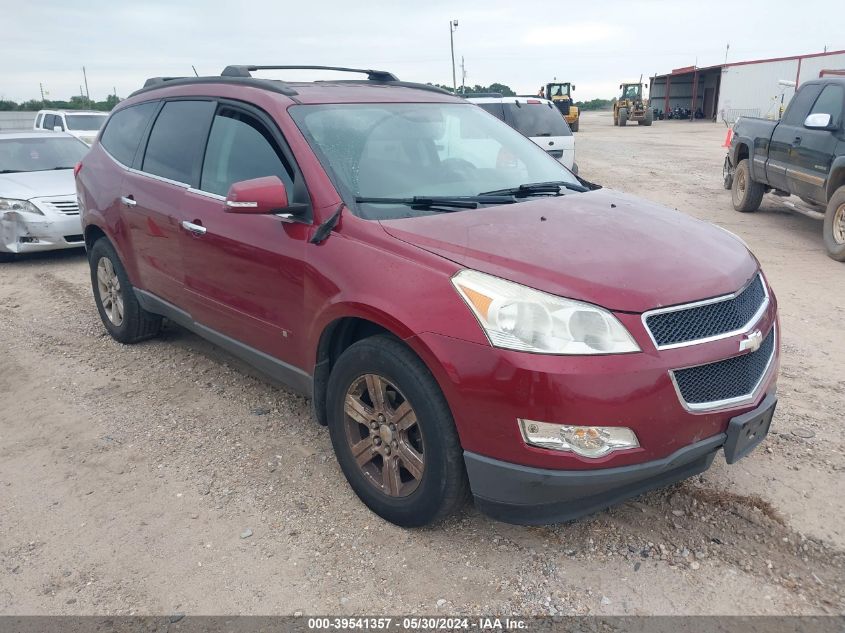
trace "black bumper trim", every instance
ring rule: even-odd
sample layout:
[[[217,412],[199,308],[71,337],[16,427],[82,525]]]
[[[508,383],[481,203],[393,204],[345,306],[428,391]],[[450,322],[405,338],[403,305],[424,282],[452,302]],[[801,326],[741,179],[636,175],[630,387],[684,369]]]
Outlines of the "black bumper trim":
[[[481,511],[502,522],[526,525],[550,524],[572,520],[601,510],[644,492],[681,481],[709,469],[717,451],[725,444],[726,434],[722,433],[680,449],[666,458],[629,466],[596,470],[562,471],[529,467],[497,460],[466,451],[464,455],[465,463],[476,505]]]

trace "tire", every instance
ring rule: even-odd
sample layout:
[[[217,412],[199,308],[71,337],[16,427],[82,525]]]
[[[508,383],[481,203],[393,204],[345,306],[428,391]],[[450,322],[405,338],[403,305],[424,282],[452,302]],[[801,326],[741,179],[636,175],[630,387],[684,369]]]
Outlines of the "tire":
[[[111,243],[105,238],[101,238],[94,243],[88,254],[92,287],[96,305],[105,328],[114,339],[125,344],[135,343],[156,336],[161,329],[162,317],[144,310],[139,303],[124,267]]]
[[[448,404],[429,370],[411,350],[390,335],[378,335],[357,342],[344,351],[332,369],[327,388],[328,427],[336,456],[347,481],[365,505],[387,521],[403,527],[416,527],[439,521],[453,513],[466,501],[469,491],[460,442]],[[385,475],[385,466],[389,463],[396,466],[387,472],[396,474],[394,478]],[[371,393],[380,393],[385,405],[381,407]],[[361,446],[358,460],[354,457],[353,446]],[[402,410],[412,412],[401,418]],[[396,419],[397,428],[392,428],[392,419]],[[403,430],[401,420],[410,425]]]
[[[731,188],[732,196],[732,201],[734,209],[741,212],[752,212],[757,211],[761,203],[765,190],[764,186],[751,178],[748,159],[742,159],[736,167]]]
[[[16,253],[0,252],[0,263],[10,263],[16,261]]]
[[[614,109],[613,116],[613,124],[614,126],[618,126],[618,112],[615,110]]]
[[[574,133],[578,132],[579,128],[579,124],[580,118],[576,118],[570,126],[571,131]]]
[[[653,114],[651,110],[646,110],[645,118],[638,122],[640,125],[647,126],[651,126],[653,121]]]
[[[730,160],[729,156],[726,156],[723,166],[723,185],[725,190],[731,190],[734,178],[734,171],[732,166]]]
[[[823,237],[825,246],[830,257],[835,260],[841,262],[845,262],[845,186],[841,186],[834,193],[828,203],[823,226]]]
[[[625,108],[620,108],[618,115],[618,126],[625,126],[627,122],[628,118],[628,110]]]

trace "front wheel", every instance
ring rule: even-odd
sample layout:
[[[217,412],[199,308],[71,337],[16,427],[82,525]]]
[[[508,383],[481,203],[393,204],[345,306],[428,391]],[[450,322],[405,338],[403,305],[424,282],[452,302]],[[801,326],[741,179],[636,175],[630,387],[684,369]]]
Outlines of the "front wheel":
[[[578,132],[579,128],[579,118],[576,118],[571,125],[570,128],[573,133]]]
[[[327,390],[328,425],[333,446],[342,471],[359,498],[374,512],[390,522],[405,527],[417,527],[437,521],[456,511],[467,498],[468,488],[461,447],[450,410],[434,378],[419,358],[401,342],[389,336],[380,335],[357,342],[344,351],[332,369]]]
[[[845,262],[845,186],[838,188],[828,203],[824,221],[823,232],[824,243],[829,256],[836,261]]]
[[[761,203],[765,190],[763,185],[753,180],[750,173],[749,159],[742,159],[738,164],[736,168],[732,184],[732,201],[734,209],[741,212],[752,212],[757,211]]]
[[[625,108],[620,108],[618,115],[618,126],[625,126],[627,122],[628,118],[628,110]]]
[[[723,165],[723,185],[725,190],[731,190],[733,182],[734,176],[734,170],[731,164],[730,157],[726,155]]]

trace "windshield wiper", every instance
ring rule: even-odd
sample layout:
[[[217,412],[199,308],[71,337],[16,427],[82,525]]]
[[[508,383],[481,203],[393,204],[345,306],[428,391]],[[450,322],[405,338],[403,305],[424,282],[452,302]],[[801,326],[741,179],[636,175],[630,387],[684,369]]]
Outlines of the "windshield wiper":
[[[589,190],[581,185],[563,181],[556,181],[552,182],[543,182],[522,184],[517,187],[508,188],[479,193],[479,196],[494,195],[511,195],[517,197],[526,197],[534,195],[551,194],[559,195],[561,187],[579,192],[585,192]]]
[[[494,196],[481,195],[477,196],[460,197],[432,196],[415,196],[408,198],[368,197],[355,197],[356,203],[405,205],[419,209],[430,209],[437,207],[456,209],[475,209],[481,204],[506,204],[515,202],[512,197],[506,195]]]

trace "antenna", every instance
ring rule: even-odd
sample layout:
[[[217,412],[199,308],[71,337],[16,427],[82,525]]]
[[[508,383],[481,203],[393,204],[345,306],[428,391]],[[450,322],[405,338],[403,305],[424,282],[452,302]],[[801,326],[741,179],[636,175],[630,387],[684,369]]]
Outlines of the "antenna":
[[[199,76],[196,69],[194,65],[191,65],[191,66],[196,77],[200,77]]]

